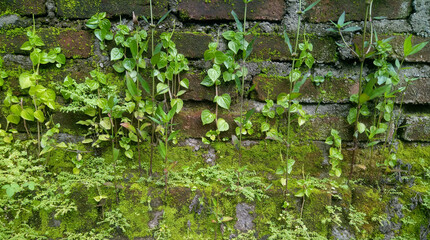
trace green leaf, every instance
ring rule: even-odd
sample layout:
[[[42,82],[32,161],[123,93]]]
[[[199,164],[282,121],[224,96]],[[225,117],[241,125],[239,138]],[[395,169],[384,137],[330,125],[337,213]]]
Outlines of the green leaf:
[[[366,129],[366,126],[362,123],[358,123],[357,128],[359,132],[359,133],[363,133]]]
[[[391,89],[391,85],[387,85],[374,89],[369,97],[369,100],[372,100],[373,99],[381,96],[385,94],[384,93],[390,90]]]
[[[227,131],[229,129],[229,125],[223,118],[219,118],[217,121],[217,130],[219,130],[221,132]]]
[[[293,167],[295,163],[295,160],[293,159],[288,159],[287,162],[287,170],[288,174],[291,174]]]
[[[29,108],[27,108],[21,111],[21,117],[26,120],[29,121],[34,121],[34,113],[33,109]]]
[[[408,56],[411,55],[412,55],[418,52],[424,48],[428,43],[429,42],[423,42],[421,43],[420,43],[416,45],[413,46],[411,51],[409,52]]]
[[[349,113],[347,117],[347,120],[349,124],[351,124],[355,122],[356,121],[357,113],[357,108],[351,108],[349,111]]]
[[[30,51],[31,51],[33,47],[29,41],[26,41],[20,48],[21,50]]]
[[[104,129],[106,130],[110,130],[112,126],[111,127],[111,122],[109,118],[108,117],[104,117],[100,122],[100,126]]]
[[[93,198],[96,202],[100,202],[102,199],[106,199],[107,197],[108,196],[101,195],[99,196],[97,196]]]
[[[11,114],[9,115],[8,115],[6,119],[7,119],[8,122],[15,124],[19,124],[21,117],[20,119],[20,115],[17,115]]]
[[[99,135],[98,138],[100,141],[106,141],[110,140],[110,136],[106,134],[101,134],[103,135]]]
[[[360,30],[361,30],[361,28],[357,26],[352,26],[354,27],[349,27],[342,30],[342,32],[354,32]]]
[[[125,69],[129,71],[133,71],[136,65],[136,63],[135,59],[129,58],[125,58],[123,61],[123,65]]]
[[[126,77],[126,82],[127,88],[130,93],[133,97],[138,97],[139,95],[136,84],[135,83],[131,77],[127,74]]]
[[[34,112],[34,116],[39,122],[43,123],[45,120],[45,118],[43,112],[40,110],[38,110]]]
[[[215,102],[221,107],[225,109],[229,109],[230,108],[231,100],[230,95],[226,93],[221,96],[217,96],[214,98],[214,102]]]
[[[150,89],[149,85],[143,78],[140,74],[139,72],[137,75],[138,80],[140,83],[145,92],[148,92],[146,93],[150,94]]]
[[[230,50],[232,50],[236,55],[238,52],[240,47],[239,44],[238,44],[234,41],[229,41],[228,46]]]
[[[162,83],[158,83],[156,89],[157,89],[157,93],[158,95],[166,93],[169,91],[169,88],[167,84]]]
[[[170,10],[164,14],[160,19],[157,24],[158,25],[162,22],[163,22],[164,19],[170,14],[171,10]]]
[[[123,49],[115,48],[114,47],[111,51],[111,61],[113,61],[121,59],[123,56]]]
[[[133,151],[132,149],[129,149],[124,152],[124,153],[127,158],[132,159],[133,159],[133,154],[134,156]]]
[[[300,89],[301,86],[306,82],[308,75],[304,75],[301,81],[295,83],[294,86],[293,93],[299,93]]]
[[[238,17],[234,11],[232,9],[231,13],[234,18],[235,21],[238,29],[240,32],[244,32],[243,29],[242,23],[240,21]]]
[[[15,104],[11,106],[10,109],[11,113],[17,116],[20,116],[21,112],[21,110],[22,110],[20,105],[19,104]]]
[[[290,54],[294,53],[293,52],[292,47],[290,40],[286,31],[286,27],[284,24],[284,33],[283,31],[284,36],[284,40],[288,47]]]
[[[171,107],[175,106],[176,104],[176,113],[179,113],[181,110],[183,106],[183,100],[179,98],[175,99],[172,99],[171,102]]]
[[[260,127],[261,132],[265,132],[269,131],[270,127],[270,124],[266,122],[263,122],[261,125],[261,129]]]
[[[404,41],[403,52],[404,50],[404,57],[408,56],[412,50],[412,35],[409,35]]]
[[[230,30],[231,31],[227,31],[223,33],[222,34],[222,35],[225,39],[230,41],[234,39],[235,35],[235,32]]]
[[[135,38],[131,38],[130,42],[129,40],[129,46],[131,54],[132,52],[132,57],[135,59],[138,53],[137,50],[138,52],[138,47],[137,40]]]
[[[362,104],[370,100],[370,98],[366,93],[362,93],[359,98],[359,103]]]
[[[319,1],[316,1],[308,6],[303,12],[303,14],[304,14],[311,9],[322,0],[317,0]]]
[[[21,89],[25,89],[30,87],[35,86],[36,82],[35,76],[29,72],[23,72],[19,77],[19,81]]]
[[[343,26],[344,25],[345,17],[345,11],[344,11],[339,18],[337,22],[337,23],[339,26]]]
[[[277,97],[277,104],[282,106],[284,108],[288,108],[289,106],[289,95],[285,93],[280,93]]]
[[[221,74],[220,70],[218,70],[218,71],[213,68],[212,68],[208,70],[208,75],[211,80],[215,83],[217,79],[218,79]]]
[[[89,88],[93,91],[97,90],[98,88],[99,90],[99,85],[98,81],[91,79],[90,80],[89,78],[85,80],[85,82]]]
[[[206,109],[204,110],[203,110],[201,114],[201,118],[203,125],[209,124],[213,122],[215,120],[216,116],[216,115],[210,112],[210,111]]]
[[[187,89],[189,88],[189,80],[186,78],[182,79],[180,82],[180,86],[181,86]]]
[[[221,64],[225,61],[226,61],[228,57],[227,56],[227,55],[220,51],[216,51],[215,54],[215,64]]]

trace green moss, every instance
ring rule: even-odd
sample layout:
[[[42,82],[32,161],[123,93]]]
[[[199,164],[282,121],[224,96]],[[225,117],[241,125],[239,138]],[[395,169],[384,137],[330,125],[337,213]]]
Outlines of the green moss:
[[[331,194],[315,189],[314,188],[310,197],[306,199],[304,203],[303,214],[303,220],[305,224],[311,231],[315,231],[324,236],[328,236],[329,232],[328,224],[322,224],[321,219],[329,217],[327,212],[325,206],[331,206]]]

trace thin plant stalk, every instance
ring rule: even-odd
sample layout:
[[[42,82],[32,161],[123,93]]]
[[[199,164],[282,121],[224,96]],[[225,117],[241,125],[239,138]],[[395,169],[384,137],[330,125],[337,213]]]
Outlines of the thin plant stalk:
[[[373,0],[369,2],[371,3],[367,3],[365,16],[363,33],[362,42],[362,49],[361,53],[362,53],[359,59],[361,63],[360,65],[359,82],[359,92],[358,90],[359,97],[362,92],[362,91],[364,64],[366,56],[366,52],[364,51],[365,47],[366,36],[368,20],[370,19],[371,22],[371,12],[372,4]],[[353,149],[352,160],[351,158],[350,168],[349,179],[351,179],[353,171],[353,167],[355,163],[358,147],[358,137],[359,136],[354,134],[353,143],[354,144]],[[359,119],[361,107],[362,104],[358,101],[356,118],[355,121],[354,133],[356,133],[358,130]],[[371,37],[373,37],[372,34]]]
[[[240,113],[240,124],[239,143],[239,159],[238,164],[240,169],[242,157],[242,131],[244,122],[243,121],[243,112],[244,92],[244,87],[246,75],[244,69],[245,69],[246,59],[245,60],[246,54],[246,49],[244,49],[242,54],[243,58],[242,74],[241,89],[241,94]],[[247,7],[248,1],[245,1],[244,18],[243,29],[243,33],[242,46],[244,46],[245,37],[246,33],[246,21]]]
[[[151,132],[150,153],[150,160],[148,174],[150,176],[152,176],[152,166],[154,153],[155,133],[155,123],[156,122],[152,121]],[[155,26],[153,20],[152,4],[152,0],[150,0],[150,18],[151,24],[150,22],[151,34],[151,53],[153,56],[154,52],[154,30]],[[153,73],[152,75],[152,86],[151,99],[153,106],[152,105],[153,116],[155,116],[155,111],[153,111],[155,102],[155,77]],[[152,66],[152,67],[154,71],[155,66]]]

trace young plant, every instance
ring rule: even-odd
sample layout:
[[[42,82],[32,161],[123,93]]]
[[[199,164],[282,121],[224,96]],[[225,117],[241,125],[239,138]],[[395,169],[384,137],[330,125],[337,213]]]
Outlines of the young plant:
[[[331,132],[331,136],[328,137],[325,142],[326,144],[331,145],[329,152],[330,163],[332,167],[329,173],[331,177],[332,176],[340,177],[342,173],[342,170],[340,164],[343,159],[342,148],[342,141],[338,131],[332,128]]]
[[[292,58],[292,68],[288,76],[289,82],[289,93],[280,93],[277,97],[277,103],[280,107],[276,107],[276,113],[281,116],[286,115],[287,121],[287,131],[286,136],[275,128],[268,129],[268,124],[262,125],[262,130],[267,130],[267,138],[275,140],[286,145],[286,160],[284,163],[282,152],[281,155],[282,165],[277,171],[278,174],[284,174],[284,178],[281,179],[281,183],[285,188],[285,194],[287,197],[288,191],[288,174],[291,173],[295,160],[290,157],[290,148],[292,144],[290,133],[292,114],[297,112],[299,127],[307,121],[309,117],[303,109],[297,99],[301,94],[299,92],[301,87],[310,75],[309,73],[315,61],[311,53],[313,46],[308,40],[304,33],[304,41],[299,44],[299,39],[302,16],[304,14],[317,4],[319,3],[319,0],[308,6],[305,10],[301,11],[302,7],[302,0],[299,1],[299,6],[297,31],[295,37],[295,43],[294,50],[285,28],[283,34],[285,43],[286,43]],[[272,102],[268,101],[266,106],[262,109],[270,116],[275,114],[270,110]],[[300,50],[300,54],[297,54],[298,50]],[[286,201],[284,205],[289,205]]]
[[[356,104],[356,107],[350,109],[347,119],[350,124],[355,124],[353,138],[354,143],[351,163],[350,178],[352,175],[353,165],[355,164],[358,146],[358,135],[362,133],[366,133],[370,142],[368,145],[372,147],[381,140],[376,136],[386,132],[385,139],[388,140],[389,133],[387,124],[383,123],[382,119],[391,123],[393,114],[394,102],[389,98],[394,98],[398,92],[404,92],[406,88],[402,87],[395,90],[392,89],[400,82],[396,69],[387,59],[392,50],[392,48],[389,42],[392,38],[382,39],[378,39],[377,31],[373,31],[372,12],[373,0],[366,0],[366,13],[362,35],[362,40],[361,47],[357,46],[353,49],[346,41],[343,35],[346,32],[354,32],[361,29],[358,27],[346,27],[352,22],[345,22],[345,12],[341,15],[336,23],[332,22],[336,29],[328,29],[331,31],[338,32],[343,42],[340,46],[349,49],[352,54],[360,60],[359,89],[358,93],[351,96],[350,101]],[[396,59],[395,65],[399,71],[405,57],[421,50],[427,43],[423,42],[412,47],[411,40],[411,36],[405,39],[404,48],[404,57],[401,63]],[[374,107],[380,112],[375,114],[373,126],[368,128],[360,121],[360,116],[366,117],[370,115],[369,106],[372,100],[381,99],[383,99]],[[373,63],[376,67],[376,71],[365,77],[363,74],[365,60],[374,57]],[[370,38],[367,37],[368,31],[366,30],[370,24]]]
[[[169,141],[176,139],[176,135],[178,134],[178,130],[174,131],[170,131],[170,127],[173,125],[171,122],[173,118],[177,111],[177,106],[176,104],[166,113],[162,108],[160,104],[157,108],[155,118],[150,117],[154,122],[158,124],[156,128],[156,132],[160,133],[160,137],[158,145],[158,150],[160,155],[164,161],[164,165],[165,187],[166,193],[167,195],[168,183],[168,178],[169,170],[175,166],[177,162],[172,162],[169,158]]]
[[[37,132],[38,154],[41,150],[41,139],[42,123],[44,123],[49,109],[56,110],[58,106],[56,102],[56,95],[54,90],[43,86],[40,82],[43,78],[40,74],[40,67],[45,64],[54,63],[59,68],[64,64],[66,59],[64,54],[61,53],[61,48],[57,47],[49,50],[42,50],[40,47],[46,46],[45,45],[41,38],[37,35],[33,15],[33,30],[26,33],[29,40],[23,43],[20,50],[31,51],[30,56],[33,68],[32,71],[24,71],[19,77],[19,84],[21,89],[29,89],[28,93],[31,98],[31,106],[25,106],[23,97],[19,102],[13,101],[16,104],[10,105],[10,113],[7,117],[8,123],[18,124],[22,118],[28,135],[31,139],[30,131],[29,133],[26,122],[31,121],[32,122],[36,120]],[[2,78],[6,75],[2,72]]]
[[[156,98],[155,100],[156,94],[156,81],[155,83],[156,73],[157,69],[156,69],[158,60],[153,62],[152,59],[157,60],[158,57],[156,57],[159,51],[159,44],[155,49],[154,35],[154,31],[157,25],[163,22],[163,20],[167,17],[170,12],[170,10],[162,16],[156,24],[154,24],[153,9],[152,0],[149,0],[150,6],[150,22],[144,15],[143,17],[144,21],[148,24],[151,30],[151,51],[152,55],[151,58],[151,63],[152,71],[151,76],[152,80],[151,97],[150,101],[147,102],[151,109],[148,113],[153,117],[155,117],[155,110],[157,109],[156,104]],[[150,151],[150,164],[148,173],[151,177],[152,174],[152,168],[154,152],[154,148],[156,140],[155,137],[155,122],[152,122],[151,134],[150,143],[151,150]]]

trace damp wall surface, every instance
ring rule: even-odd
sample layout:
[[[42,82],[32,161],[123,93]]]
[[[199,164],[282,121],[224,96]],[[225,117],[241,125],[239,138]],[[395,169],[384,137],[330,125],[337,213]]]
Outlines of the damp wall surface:
[[[126,232],[114,230],[115,239],[156,239],[155,231],[167,227],[173,234],[169,239],[185,239],[186,234],[192,239],[231,238],[252,229],[257,239],[266,239],[274,233],[269,230],[268,223],[277,221],[285,200],[276,173],[278,155],[281,147],[265,139],[256,121],[254,134],[247,136],[243,161],[267,181],[277,181],[267,194],[270,198],[251,202],[245,197],[228,197],[215,194],[222,189],[184,186],[171,187],[166,197],[160,187],[131,182],[138,174],[136,169],[125,170],[120,204],[115,203],[113,190],[105,204],[105,209],[118,208],[130,224]],[[110,53],[115,44],[107,42],[107,49],[101,50],[99,41],[85,24],[91,16],[104,11],[114,27],[121,23],[133,30],[132,12],[139,16],[150,14],[149,1],[127,0],[122,1],[106,0],[0,0],[0,55],[4,61],[3,67],[9,75],[1,88],[0,97],[3,101],[9,88],[17,97],[26,97],[25,92],[19,88],[19,74],[33,68],[27,51],[20,50],[21,45],[27,40],[26,33],[33,25],[32,14],[37,32],[49,48],[60,46],[66,57],[66,64],[59,69],[54,66],[44,66],[40,71],[48,84],[62,83],[66,75],[82,83],[94,69],[104,72],[125,92],[124,76],[113,71]],[[323,143],[330,134],[332,128],[337,129],[346,146],[345,159],[350,160],[354,126],[347,123],[347,116],[351,107],[350,96],[358,91],[360,63],[348,50],[338,46],[341,42],[339,35],[328,30],[344,11],[352,26],[364,27],[365,1],[337,0],[323,0],[304,16],[303,25],[309,40],[313,45],[314,65],[309,75],[326,76],[330,71],[333,75],[318,87],[309,80],[301,87],[299,100],[307,114],[316,116],[300,127],[294,126],[294,136],[298,144],[292,148],[297,164],[291,175],[298,179],[305,175],[300,168],[306,168],[306,174],[322,179],[328,178],[328,146]],[[219,40],[220,50],[228,48],[221,34],[229,30],[237,30],[231,13],[233,9],[239,17],[245,12],[242,0],[160,0],[153,3],[153,15],[158,20],[168,11],[172,12],[156,29],[157,33],[174,30],[173,40],[179,50],[189,61],[190,70],[183,76],[189,79],[189,89],[182,97],[185,105],[176,118],[175,129],[180,130],[180,144],[173,147],[174,157],[182,167],[200,161],[225,167],[238,156],[230,141],[205,145],[201,141],[208,130],[216,128],[215,123],[202,126],[201,115],[202,109],[214,109],[215,90],[200,85],[212,64],[204,60],[204,53],[210,42]],[[368,223],[363,225],[369,239],[389,239],[404,234],[413,239],[426,239],[429,231],[429,211],[410,206],[421,202],[415,198],[427,193],[427,184],[407,188],[408,182],[393,183],[381,177],[381,170],[373,167],[363,158],[355,172],[357,180],[355,187],[341,192],[333,192],[315,188],[304,205],[301,198],[292,196],[288,199],[296,213],[302,212],[304,222],[312,230],[332,239],[365,238],[352,226],[321,223],[320,219],[329,216],[324,206],[335,205],[346,209],[350,205],[367,214]],[[289,91],[288,75],[292,67],[292,57],[283,38],[284,28],[291,38],[297,29],[299,2],[292,0],[255,0],[248,4],[247,30],[257,25],[253,32],[255,39],[253,50],[246,64],[249,72],[245,81],[245,89],[254,88],[246,95],[245,106],[260,113],[267,99],[276,100],[278,93]],[[430,43],[418,53],[407,57],[403,64],[408,68],[400,71],[399,77],[417,78],[405,93],[401,120],[402,128],[398,131],[400,157],[407,162],[429,161],[430,123]],[[374,0],[373,14],[385,19],[374,19],[374,28],[380,38],[392,37],[393,52],[389,59],[402,58],[404,39],[412,33],[413,45],[430,40],[430,0]],[[34,213],[34,225],[52,239],[65,237],[65,231],[85,232],[99,227],[94,219],[101,216],[104,209],[91,200],[97,194],[95,189],[88,191],[83,187],[74,189],[73,200],[77,202],[79,213],[56,218],[50,213]],[[67,141],[82,141],[86,128],[76,124],[83,116],[55,110],[52,114],[53,122],[61,124],[60,137]],[[235,85],[231,83],[220,87],[220,93],[229,93],[233,99],[231,109],[219,113],[231,126],[236,126],[233,119],[240,114],[239,97]],[[232,221],[224,222],[221,227],[212,223],[214,210],[212,200],[215,195],[224,215],[233,217]],[[360,31],[344,34],[347,42],[360,42]],[[387,188],[401,185],[397,190],[403,194],[383,194],[379,183]],[[6,117],[9,113],[7,108],[0,109],[0,123],[2,127],[7,125]],[[374,68],[371,60],[365,63],[364,74],[372,72]],[[138,25],[149,32],[149,26],[140,17]],[[373,221],[371,216],[386,215],[382,222]],[[58,169],[72,170],[73,165],[66,163]],[[222,136],[230,138],[234,133],[234,127]],[[18,124],[17,129],[25,137],[25,127]],[[102,157],[112,155],[109,149],[103,149]],[[58,93],[57,100],[61,105],[67,103]],[[408,168],[400,163],[398,171],[403,173]],[[346,176],[349,171],[348,161],[343,167]],[[397,97],[394,102],[399,106],[402,98]],[[347,211],[341,219],[348,223]],[[310,5],[314,0],[309,0],[302,4]],[[159,166],[158,171],[161,176],[163,168]],[[407,220],[416,222],[408,225]],[[75,223],[83,218],[85,222]]]
[[[149,16],[149,3],[142,1],[129,1],[118,3],[113,1],[1,1],[0,7],[4,14],[1,18],[0,50],[5,62],[5,66],[18,72],[31,68],[31,63],[20,47],[26,40],[26,29],[32,26],[31,14],[35,14],[36,28],[48,47],[60,46],[67,59],[65,66],[60,69],[48,68],[42,70],[52,82],[61,82],[67,74],[79,81],[89,77],[90,70],[99,69],[105,72],[114,72],[109,61],[109,51],[114,45],[109,45],[107,50],[101,51],[92,31],[85,26],[85,22],[95,13],[106,12],[114,25],[121,22],[133,27],[130,14],[134,11],[137,16]],[[182,97],[186,104],[178,119],[181,131],[186,138],[201,138],[212,126],[201,126],[200,113],[205,106],[214,107],[211,103],[215,90],[200,85],[210,64],[203,59],[203,54],[210,42],[220,39],[220,46],[225,49],[226,45],[221,36],[224,31],[235,29],[234,21],[230,13],[232,9],[242,17],[244,4],[240,1],[193,1],[157,1],[154,5],[154,17],[159,18],[168,11],[172,11],[167,20],[157,27],[157,31],[170,31],[175,24],[174,40],[180,53],[189,59],[191,69],[185,76],[190,79],[190,90]],[[314,106],[320,104],[320,114],[345,116],[345,105],[350,104],[349,97],[358,90],[359,61],[347,50],[337,46],[342,42],[337,33],[333,33],[327,30],[333,25],[329,21],[336,21],[342,12],[346,11],[346,21],[352,21],[351,26],[362,26],[365,9],[365,1],[322,1],[304,16],[304,26],[314,49],[312,53],[316,62],[310,74],[314,76],[324,76],[330,71],[334,76],[318,87],[309,80],[302,87],[300,101],[306,104],[306,108],[310,114]],[[246,81],[247,89],[255,84],[255,89],[246,96],[249,106],[259,109],[266,99],[275,99],[280,92],[288,92],[289,85],[286,79],[279,78],[287,76],[291,68],[291,57],[282,35],[285,26],[290,36],[294,35],[296,29],[298,2],[277,0],[275,1],[254,1],[249,4],[247,20],[248,29],[259,23],[255,33],[256,37],[253,50],[247,65],[249,72]],[[375,29],[381,38],[394,36],[392,41],[394,57],[402,59],[403,41],[409,34],[413,34],[413,44],[428,41],[430,33],[429,12],[429,3],[425,1],[405,1],[378,1],[374,3],[373,15],[386,17],[382,20],[374,20]],[[420,123],[408,125],[401,133],[401,139],[408,141],[429,141],[429,128],[426,122],[429,102],[429,66],[430,46],[427,45],[420,53],[407,57],[404,63],[408,68],[398,75],[418,79],[405,93],[405,123]],[[314,140],[325,140],[331,125],[346,126],[341,129],[342,137],[351,139],[348,127],[343,118],[332,119],[309,123],[311,128],[319,128],[323,133],[314,135]],[[232,118],[237,115],[237,95],[234,84],[221,88],[221,93],[230,93],[233,99],[232,109],[224,117],[233,125]],[[356,35],[351,33],[345,35],[346,40],[354,43],[360,40],[359,30]],[[17,73],[8,78],[11,87],[17,87]],[[365,74],[373,68],[370,61],[364,69]],[[140,20],[141,27],[148,29],[144,21]],[[64,123],[63,127],[74,128]],[[58,112],[58,118],[63,118],[62,114]],[[327,93],[321,95],[321,89]]]

